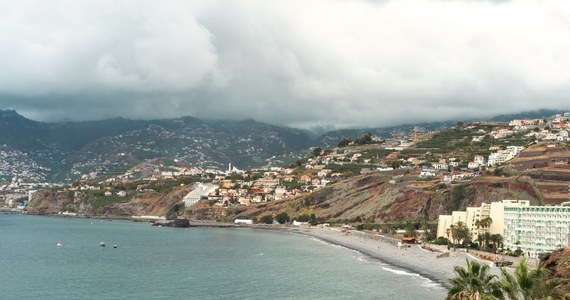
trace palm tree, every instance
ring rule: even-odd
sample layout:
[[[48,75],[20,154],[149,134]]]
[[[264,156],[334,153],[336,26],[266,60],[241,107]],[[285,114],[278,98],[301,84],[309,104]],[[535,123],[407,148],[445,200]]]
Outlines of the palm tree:
[[[501,267],[502,278],[499,284],[504,294],[504,299],[509,300],[515,300],[554,299],[564,299],[564,295],[557,287],[563,283],[564,281],[560,279],[551,280],[548,284],[545,283],[548,276],[548,270],[540,266],[535,269],[529,269],[527,261],[523,258],[516,267],[514,274],[511,274]]]
[[[462,222],[460,221],[455,224],[450,226],[450,231],[452,239],[454,244],[465,242],[465,241],[470,240],[471,236],[471,234],[468,227]]]
[[[457,275],[456,277],[448,279],[452,286],[447,295],[445,300],[452,300],[467,299],[471,300],[488,299],[500,299],[502,294],[494,275],[489,274],[489,266],[475,261],[466,259],[467,265],[467,269],[460,266],[455,266],[454,271]]]
[[[484,233],[483,236],[485,248],[485,251],[489,252],[488,245],[492,235],[491,235],[488,231]]]
[[[496,251],[501,244],[502,244],[503,240],[503,239],[502,235],[498,234],[492,234],[490,237],[490,239],[493,244],[493,249],[495,252],[496,254]]]
[[[492,218],[488,217],[484,217],[486,218],[481,219],[479,223],[481,227],[485,229],[489,228],[493,221]]]
[[[484,236],[482,234],[478,234],[477,237],[476,241],[478,242],[478,249],[481,250],[484,240]]]

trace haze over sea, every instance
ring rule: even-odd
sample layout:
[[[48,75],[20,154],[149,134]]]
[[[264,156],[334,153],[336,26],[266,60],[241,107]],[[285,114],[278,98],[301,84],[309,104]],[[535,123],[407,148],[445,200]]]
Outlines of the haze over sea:
[[[297,234],[251,229],[194,228],[186,229],[153,227],[148,224],[125,221],[111,221],[0,214],[0,299],[284,299],[443,299],[446,291],[438,285],[417,275],[402,271],[396,271],[390,266],[351,250]],[[58,242],[65,244],[62,248],[55,247]],[[106,242],[106,247],[98,246],[101,241]]]

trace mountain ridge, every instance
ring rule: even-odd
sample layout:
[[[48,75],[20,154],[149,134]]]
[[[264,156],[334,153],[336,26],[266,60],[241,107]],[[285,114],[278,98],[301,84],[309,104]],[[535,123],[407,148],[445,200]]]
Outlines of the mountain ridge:
[[[131,166],[146,159],[164,158],[179,161],[187,164],[207,167],[224,168],[230,163],[240,169],[264,166],[270,158],[285,155],[298,155],[313,147],[333,147],[344,138],[352,138],[368,133],[380,138],[387,138],[396,134],[408,135],[415,131],[428,132],[453,126],[457,123],[452,121],[384,127],[334,130],[316,137],[308,130],[272,125],[249,119],[233,121],[227,120],[201,119],[191,116],[169,119],[147,120],[133,120],[122,118],[115,118],[93,121],[67,122],[40,122],[28,119],[13,110],[0,110],[0,145],[4,145],[9,157],[14,153],[20,151],[30,160],[24,167],[36,164],[42,171],[43,180],[71,180],[82,174],[94,172],[104,174],[126,169]],[[19,169],[8,166],[3,179],[23,173]],[[520,116],[542,116],[551,111],[541,110],[540,111],[519,113]],[[505,115],[512,119],[518,115]],[[496,120],[505,118],[497,115]]]

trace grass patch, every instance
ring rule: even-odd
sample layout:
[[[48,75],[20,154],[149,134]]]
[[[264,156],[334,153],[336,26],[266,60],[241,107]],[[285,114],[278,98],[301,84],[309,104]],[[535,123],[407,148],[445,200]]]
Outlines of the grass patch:
[[[127,202],[131,200],[132,196],[126,196],[122,197],[118,196],[108,196],[106,197],[99,197],[94,200],[91,205],[94,210],[98,210],[100,208],[118,203],[123,203]]]

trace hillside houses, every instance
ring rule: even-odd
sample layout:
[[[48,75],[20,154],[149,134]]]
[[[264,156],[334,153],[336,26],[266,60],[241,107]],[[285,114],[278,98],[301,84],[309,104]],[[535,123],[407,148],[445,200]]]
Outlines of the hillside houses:
[[[506,149],[497,151],[498,152],[492,153],[490,154],[488,160],[488,166],[495,166],[503,163],[512,159],[518,155],[524,148],[525,147],[519,146],[507,146]]]
[[[323,150],[297,155],[298,161],[287,161],[288,166],[275,166],[270,163],[264,168],[242,171],[232,167],[222,170],[201,166],[190,166],[177,162],[157,160],[145,161],[121,174],[101,180],[100,185],[118,185],[136,182],[137,189],[129,191],[128,198],[138,193],[159,192],[151,186],[160,180],[170,181],[176,184],[192,184],[198,180],[202,182],[196,186],[193,192],[184,196],[184,205],[189,206],[200,200],[208,200],[222,206],[240,205],[289,199],[303,193],[309,193],[346,178],[373,172],[408,174],[416,179],[429,180],[438,183],[453,183],[472,179],[482,172],[493,172],[492,168],[508,162],[519,155],[522,150],[538,140],[553,141],[569,141],[568,117],[556,116],[550,119],[522,119],[512,120],[507,128],[506,123],[481,124],[477,123],[442,131],[444,138],[423,147],[419,143],[431,141],[436,133],[428,135],[423,139],[414,137],[414,143],[409,142],[410,138],[398,136],[373,145],[356,145]],[[100,188],[94,181],[105,173],[99,170],[81,172],[77,178],[85,178],[77,190]],[[567,165],[567,159],[561,158],[549,164]],[[401,151],[415,144],[419,146]],[[432,183],[422,182],[421,185],[427,186]],[[0,154],[7,156],[6,150]],[[112,196],[118,192],[113,190]]]

